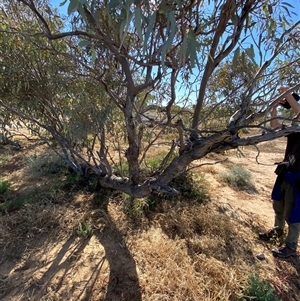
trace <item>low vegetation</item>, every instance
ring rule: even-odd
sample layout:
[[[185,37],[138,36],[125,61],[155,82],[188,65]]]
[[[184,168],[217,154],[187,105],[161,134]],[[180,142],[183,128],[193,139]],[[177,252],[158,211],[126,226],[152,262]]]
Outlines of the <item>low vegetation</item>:
[[[27,158],[26,167],[26,172],[27,172],[32,175],[33,174],[40,176],[52,174],[56,174],[63,171],[67,169],[67,167],[66,163],[59,155],[59,154],[50,149],[42,153],[35,153]]]
[[[253,300],[260,301],[279,301],[281,300],[276,293],[273,287],[269,283],[262,281],[258,275],[252,274],[251,274],[242,292],[242,296],[237,300],[244,301],[249,301]]]
[[[229,170],[220,174],[221,179],[225,181],[227,184],[236,189],[241,190],[245,190],[249,192],[256,192],[255,186],[253,182],[252,181],[252,177],[250,172],[244,168],[240,166],[236,166],[234,165],[229,168]]]
[[[0,196],[2,196],[8,192],[10,186],[9,182],[0,178]]]

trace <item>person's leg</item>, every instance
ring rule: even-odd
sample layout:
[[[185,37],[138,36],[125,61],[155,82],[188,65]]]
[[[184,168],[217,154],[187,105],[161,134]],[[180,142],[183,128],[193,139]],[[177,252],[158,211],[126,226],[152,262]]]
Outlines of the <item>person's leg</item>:
[[[283,198],[279,201],[273,201],[273,209],[275,214],[274,227],[275,228],[277,228],[283,230],[285,225],[284,205],[284,200]]]
[[[296,250],[298,246],[298,241],[300,233],[300,223],[289,223],[288,231],[288,235],[287,236],[285,242],[287,246],[294,250]]]
[[[286,222],[285,213],[285,200],[284,193],[285,195],[284,188],[285,188],[284,183],[281,186],[282,196],[283,196],[280,200],[276,201],[273,200],[273,208],[275,215],[274,227],[278,228],[283,230],[285,226],[285,220]]]
[[[285,245],[277,249],[272,250],[274,256],[278,257],[285,258],[296,255],[296,251],[300,232],[300,223],[289,223],[288,221],[295,202],[294,197],[294,193],[293,188],[288,182],[284,181],[282,185],[283,190],[284,194],[283,193],[284,198],[283,203],[284,204],[283,209],[283,214],[284,218],[288,223],[289,227],[288,228],[288,232],[287,236],[285,240]],[[281,222],[282,217],[279,213],[279,222]]]
[[[299,236],[300,232],[300,223],[292,223],[288,222],[291,213],[295,202],[294,195],[293,187],[288,183],[284,181],[285,197],[285,205],[284,214],[285,218],[288,223],[288,233],[285,242],[287,246],[295,250],[297,249]]]
[[[268,231],[266,232],[261,232],[258,234],[260,239],[266,241],[270,241],[271,239],[275,239],[280,237],[283,235],[283,231],[285,226],[285,214],[284,208],[285,210],[284,198],[279,199],[281,200],[275,201],[273,199],[273,208],[275,215],[274,223],[274,227]],[[283,192],[284,187],[281,187],[282,193],[283,196],[284,194],[284,190]]]

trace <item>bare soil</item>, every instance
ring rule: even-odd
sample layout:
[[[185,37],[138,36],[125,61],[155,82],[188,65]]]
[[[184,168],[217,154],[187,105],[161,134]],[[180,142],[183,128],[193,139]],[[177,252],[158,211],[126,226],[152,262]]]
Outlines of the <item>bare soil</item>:
[[[270,282],[284,301],[300,301],[300,265],[299,256],[288,260],[279,260],[272,257],[271,248],[278,246],[279,242],[265,243],[257,240],[257,231],[272,228],[274,219],[270,194],[275,178],[274,163],[282,160],[286,141],[282,138],[275,141],[259,144],[259,153],[256,147],[246,147],[239,152],[235,150],[230,151],[225,154],[211,154],[196,164],[210,163],[227,159],[222,164],[206,165],[192,170],[195,175],[203,173],[208,185],[211,200],[206,207],[198,207],[193,213],[207,212],[208,219],[212,211],[230,219],[234,228],[227,241],[206,235],[205,228],[197,239],[191,235],[187,238],[176,232],[180,225],[170,234],[171,228],[164,223],[171,217],[173,225],[187,209],[179,205],[164,212],[150,213],[148,217],[139,217],[137,222],[129,218],[124,212],[124,202],[111,200],[107,206],[96,207],[92,205],[97,197],[99,202],[105,202],[105,197],[84,191],[78,191],[68,195],[56,188],[57,179],[55,175],[47,177],[26,174],[26,157],[30,154],[44,150],[42,145],[24,147],[23,151],[12,151],[3,146],[0,150],[0,154],[3,159],[0,165],[1,178],[10,181],[15,196],[22,196],[28,189],[38,187],[39,204],[34,203],[0,217],[0,301],[33,300],[100,300],[123,301],[143,300],[147,301],[160,300],[232,300],[249,273],[257,273],[264,279]],[[242,166],[251,172],[256,192],[239,191],[230,187],[220,179],[220,173],[232,165]],[[93,235],[85,237],[78,235],[79,225],[92,225]],[[256,254],[264,253],[265,260],[256,259]],[[226,221],[220,231],[227,230]]]

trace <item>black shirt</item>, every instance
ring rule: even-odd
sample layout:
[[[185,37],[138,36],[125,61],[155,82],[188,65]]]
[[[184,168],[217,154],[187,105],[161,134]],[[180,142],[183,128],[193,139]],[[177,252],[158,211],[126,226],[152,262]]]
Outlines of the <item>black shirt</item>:
[[[284,158],[284,162],[287,162],[286,169],[287,170],[291,172],[300,172],[300,132],[298,133],[293,133],[288,135],[287,138],[287,144]]]

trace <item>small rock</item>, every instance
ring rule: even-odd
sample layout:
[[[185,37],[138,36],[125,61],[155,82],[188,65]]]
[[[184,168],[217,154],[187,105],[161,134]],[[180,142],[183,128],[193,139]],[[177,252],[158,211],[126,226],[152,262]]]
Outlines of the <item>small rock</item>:
[[[259,253],[259,254],[255,256],[260,260],[265,260],[266,259],[264,254],[263,253]]]

